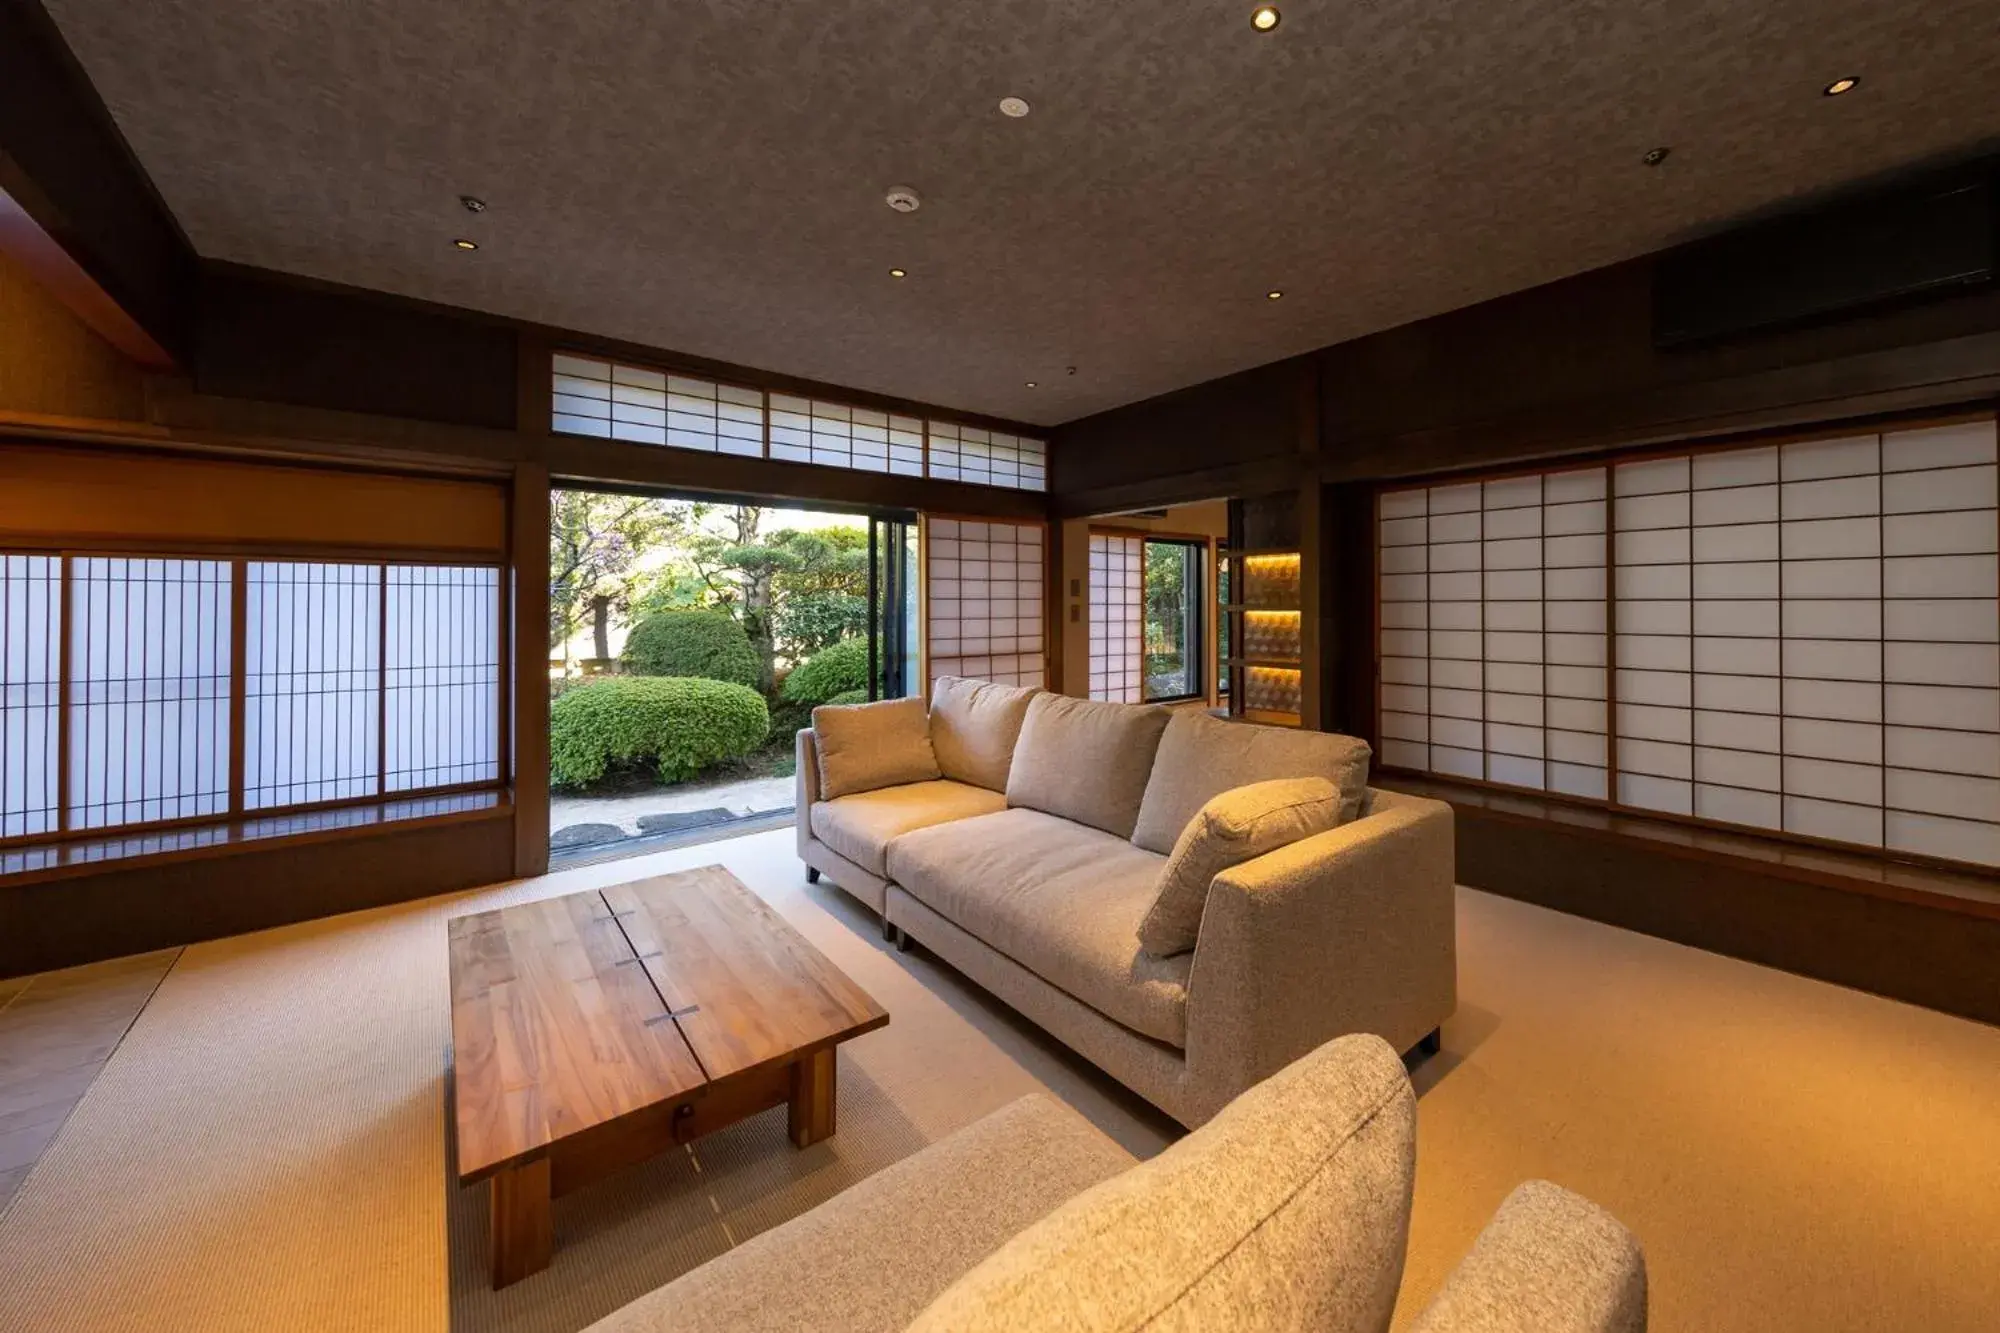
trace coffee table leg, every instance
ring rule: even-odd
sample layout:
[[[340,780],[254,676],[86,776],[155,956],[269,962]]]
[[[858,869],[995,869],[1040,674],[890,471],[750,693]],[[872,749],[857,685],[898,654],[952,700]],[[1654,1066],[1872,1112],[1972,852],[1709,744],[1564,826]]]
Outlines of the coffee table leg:
[[[789,1131],[795,1146],[804,1148],[830,1137],[835,1131],[836,1115],[836,1049],[829,1046],[803,1058],[792,1065],[792,1089],[789,1110]]]
[[[500,1289],[548,1266],[552,1252],[551,1171],[549,1159],[543,1158],[497,1172],[490,1181],[491,1245],[494,1289]]]

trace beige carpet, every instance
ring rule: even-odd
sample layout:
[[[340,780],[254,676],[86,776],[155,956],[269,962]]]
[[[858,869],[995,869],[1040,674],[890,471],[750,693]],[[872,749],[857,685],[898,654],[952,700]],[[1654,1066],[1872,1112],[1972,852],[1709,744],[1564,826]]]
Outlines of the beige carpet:
[[[0,1221],[0,1330],[570,1330],[1022,1093],[1047,1087],[1139,1154],[1155,1152],[1171,1132],[1165,1122],[946,970],[881,946],[871,916],[831,889],[805,886],[786,831],[589,868],[530,883],[190,948]],[[1420,1178],[1403,1313],[1406,1321],[1515,1181],[1542,1174],[1599,1198],[1641,1233],[1652,1263],[1656,1330],[1992,1329],[2000,1297],[2000,1032],[1471,892],[1461,893],[1461,1014],[1446,1028],[1446,1053],[1420,1071]],[[843,1049],[840,1134],[808,1152],[790,1149],[777,1111],[558,1203],[555,1266],[497,1296],[484,1282],[484,1194],[449,1185],[442,1101],[448,1026],[443,920],[459,911],[717,861],[731,866],[892,1011],[892,1025]]]

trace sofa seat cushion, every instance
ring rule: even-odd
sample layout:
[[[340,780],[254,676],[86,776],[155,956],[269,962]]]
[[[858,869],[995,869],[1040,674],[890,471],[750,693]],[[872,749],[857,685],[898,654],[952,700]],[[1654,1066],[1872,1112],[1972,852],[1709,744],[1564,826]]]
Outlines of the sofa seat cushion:
[[[847,1188],[813,1210],[753,1237],[590,1326],[588,1333],[879,1333],[901,1330],[931,1299],[1014,1235],[1075,1195],[1133,1165],[1132,1157],[1067,1107],[1041,1095],[1026,1096]]]
[[[1339,1037],[1245,1092],[1205,1125],[1152,1159],[1080,1195],[1016,1237],[945,1292],[910,1327],[910,1333],[1011,1333],[1017,1330],[1061,1329],[1079,1333],[1255,1328],[1262,1333],[1380,1333],[1388,1328],[1403,1269],[1415,1163],[1416,1100],[1397,1054],[1378,1036]]]
[[[930,736],[939,768],[945,777],[1002,792],[1006,789],[1014,751],[1029,703],[1040,690],[1029,686],[1008,686],[986,681],[944,676],[933,684],[929,716]]]
[[[881,788],[812,804],[808,818],[813,834],[843,857],[875,875],[887,877],[886,853],[891,841],[913,830],[1004,810],[1005,802],[1003,794],[963,783],[941,779]]]
[[[1219,720],[1198,709],[1176,710],[1162,735],[1130,836],[1134,844],[1167,855],[1184,829],[1208,801],[1225,791],[1258,782],[1285,778],[1324,777],[1338,786],[1342,795],[1340,823],[1358,819],[1366,796],[1371,749],[1366,742],[1350,736]]]
[[[924,829],[899,837],[889,846],[888,876],[917,900],[1039,977],[1130,1030],[1181,1049],[1185,1045],[1187,983],[1193,955],[1157,959],[1140,948],[1137,928],[1154,901],[1165,859],[1109,834],[1033,810],[1012,809]]]

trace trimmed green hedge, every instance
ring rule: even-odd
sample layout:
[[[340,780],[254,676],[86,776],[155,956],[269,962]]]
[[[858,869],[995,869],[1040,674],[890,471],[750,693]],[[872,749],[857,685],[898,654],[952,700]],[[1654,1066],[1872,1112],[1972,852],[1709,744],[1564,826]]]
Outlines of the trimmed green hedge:
[[[866,688],[845,691],[825,701],[829,705],[848,705],[859,704],[868,702]]]
[[[553,781],[560,787],[582,787],[596,782],[618,768],[653,766],[664,782],[680,782],[719,762],[747,754],[763,743],[771,727],[767,705],[754,690],[729,682],[689,677],[605,677],[574,687],[551,705],[551,764]]]
[[[630,631],[622,658],[631,675],[647,677],[700,677],[755,688],[760,683],[761,661],[740,624],[725,612],[706,610],[669,610],[648,615]]]
[[[783,698],[793,702],[814,705],[830,702],[835,696],[858,690],[865,691],[868,683],[868,641],[864,636],[843,640],[813,656],[797,667],[786,679],[780,692]]]

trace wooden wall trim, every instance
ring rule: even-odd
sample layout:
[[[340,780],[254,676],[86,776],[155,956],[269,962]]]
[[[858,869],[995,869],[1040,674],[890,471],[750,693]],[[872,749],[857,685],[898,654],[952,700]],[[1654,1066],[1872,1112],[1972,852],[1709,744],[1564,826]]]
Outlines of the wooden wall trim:
[[[186,944],[505,881],[513,870],[513,820],[505,806],[481,815],[393,825],[322,839],[278,839],[215,856],[126,865],[111,863],[84,874],[36,881],[0,880],[0,978]]]
[[[0,249],[93,332],[142,368],[163,371],[175,368],[175,359],[149,330],[126,312],[89,271],[76,261],[4,188],[0,188]]]
[[[2000,1023],[2000,989],[1993,982],[1992,959],[2000,956],[2000,916],[1921,896],[1868,892],[1795,873],[1778,864],[1709,856],[1649,839],[1622,838],[1551,820],[1521,818],[1468,805],[1455,805],[1459,883],[1740,959],[1991,1023]]]

